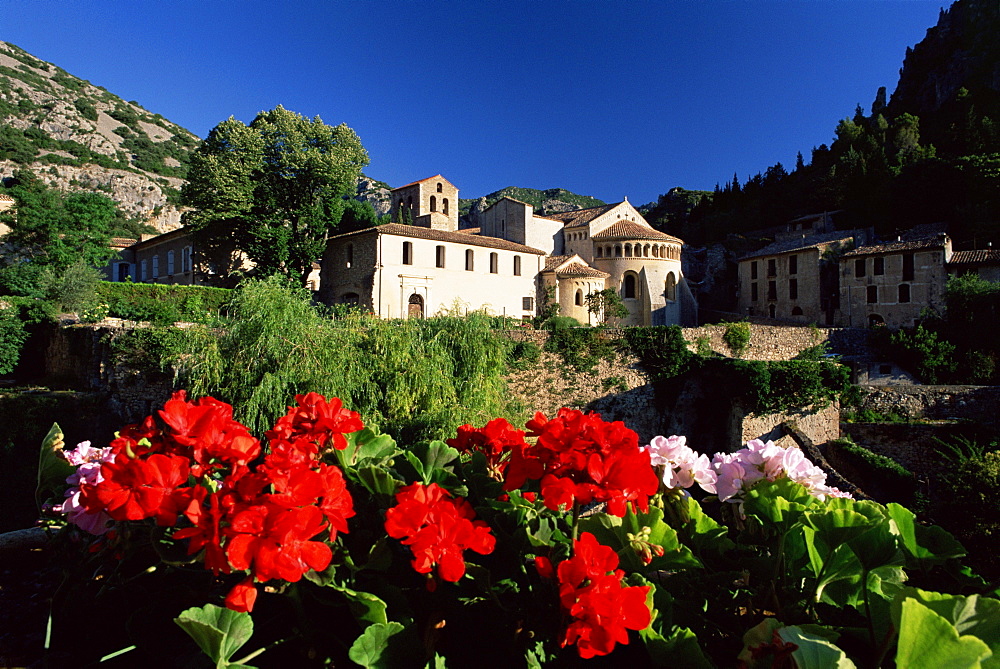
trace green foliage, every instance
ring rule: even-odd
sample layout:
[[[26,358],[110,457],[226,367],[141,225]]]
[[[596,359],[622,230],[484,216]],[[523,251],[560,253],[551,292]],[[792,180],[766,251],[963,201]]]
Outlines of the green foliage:
[[[27,170],[17,170],[14,175],[14,185],[6,190],[15,200],[17,213],[5,212],[5,221],[12,230],[4,239],[13,246],[17,253],[8,256],[8,264],[11,257],[26,259],[39,266],[50,266],[60,272],[76,262],[82,262],[95,267],[103,265],[112,253],[109,248],[111,230],[117,226],[121,216],[114,201],[99,193],[76,193],[64,194],[47,186],[34,174]]]
[[[509,359],[509,366],[513,369],[517,370],[530,368],[536,364],[541,354],[541,348],[536,344],[532,342],[517,342],[510,348]]]
[[[850,477],[853,482],[872,494],[876,494],[875,487],[888,498],[910,504],[916,491],[917,482],[913,473],[891,458],[876,453],[856,444],[848,437],[829,442],[827,449],[835,449],[841,459],[850,467],[850,471],[861,473],[861,477]]]
[[[199,607],[193,607],[182,612],[174,621],[179,626],[192,638],[215,665],[217,669],[238,669],[245,666],[245,662],[252,658],[253,654],[240,660],[232,661],[232,656],[249,640],[253,633],[253,621],[248,613],[241,613],[210,604]]]
[[[935,384],[950,381],[958,366],[954,356],[956,349],[955,345],[943,339],[935,332],[919,325],[913,329],[901,329],[890,336],[890,345],[895,348],[897,359],[905,366],[914,370],[924,383]]]
[[[604,324],[612,324],[628,316],[629,312],[618,292],[612,287],[598,291],[592,292],[586,295],[585,300],[588,312],[602,319]]]
[[[123,330],[105,337],[116,363],[137,372],[148,378],[168,374],[172,375],[173,367],[178,364],[180,358],[190,347],[191,334],[186,330],[164,325]]]
[[[194,396],[211,394],[235,405],[238,417],[259,432],[269,427],[294,395],[314,391],[342,398],[346,406],[363,413],[369,423],[417,439],[437,439],[464,423],[481,423],[494,416],[518,414],[503,381],[512,342],[501,333],[492,329],[486,316],[474,314],[392,322],[366,316],[332,320],[315,311],[307,294],[275,278],[245,284],[236,292],[229,307],[232,319],[222,333],[197,331],[182,367],[183,384]]]
[[[108,305],[110,316],[137,321],[148,321],[163,325],[179,321],[201,323],[212,323],[224,312],[232,294],[232,290],[208,287],[120,282],[101,282],[96,289],[101,300]]]
[[[848,368],[837,363],[804,361],[755,361],[741,360],[733,361],[709,360],[704,363],[717,374],[725,378],[726,393],[745,398],[748,410],[757,414],[774,413],[811,405],[824,405],[835,399],[849,387],[850,373]]]
[[[101,281],[101,273],[81,260],[78,260],[59,273],[49,268],[41,276],[41,285],[45,292],[46,300],[60,313],[78,313],[93,309],[100,301],[97,291]]]
[[[0,297],[0,376],[10,374],[14,369],[20,357],[21,350],[27,336],[24,326],[15,309],[4,305],[5,300]]]
[[[654,326],[652,327],[631,327],[624,330],[625,341],[631,351],[637,355],[655,380],[663,380],[677,376],[688,370],[695,361],[695,357],[689,350],[681,328],[677,326]]]
[[[735,357],[741,358],[748,348],[751,338],[751,330],[750,323],[745,321],[740,321],[736,322],[726,323],[722,338]]]
[[[551,331],[544,347],[546,351],[560,355],[564,362],[575,369],[589,371],[594,369],[600,360],[611,360],[616,353],[615,344],[600,330],[591,328],[579,327],[574,318],[555,316],[546,323],[546,328]]]
[[[219,275],[229,276],[239,265],[239,251],[244,251],[261,275],[279,273],[305,284],[313,262],[323,255],[328,237],[340,219],[345,206],[343,196],[347,195],[369,159],[356,133],[345,125],[327,126],[317,117],[311,120],[280,107],[261,113],[247,126],[232,117],[216,126],[192,157],[187,183],[182,191],[186,204],[195,210],[185,215],[185,222],[195,235],[195,240]],[[231,243],[220,244],[221,237]]]
[[[554,200],[569,203],[581,209],[601,206],[605,204],[603,201],[589,196],[581,196],[560,188],[541,190],[527,188],[507,187],[489,194],[485,198],[487,207],[505,197],[509,197],[532,205],[536,213],[543,214],[547,213],[544,206],[546,201]],[[467,214],[477,199],[459,199],[459,211],[461,215]]]

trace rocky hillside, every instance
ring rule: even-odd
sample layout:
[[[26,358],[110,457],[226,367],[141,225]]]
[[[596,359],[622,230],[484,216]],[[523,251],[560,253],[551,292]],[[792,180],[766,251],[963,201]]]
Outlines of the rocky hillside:
[[[37,59],[15,45],[0,41],[0,179],[10,177],[16,169],[30,168],[52,185],[66,191],[101,190],[115,200],[126,215],[144,220],[163,233],[180,226],[179,193],[190,152],[197,146],[200,139],[190,132],[143,108],[136,102],[127,102],[102,88],[68,73],[57,66]]]
[[[600,206],[607,203],[593,197],[578,195],[567,190],[559,188],[540,190],[528,188],[507,187],[479,198],[459,200],[460,228],[480,227],[479,214],[502,197],[508,197],[533,205],[535,213],[543,215],[559,212],[570,211]]]

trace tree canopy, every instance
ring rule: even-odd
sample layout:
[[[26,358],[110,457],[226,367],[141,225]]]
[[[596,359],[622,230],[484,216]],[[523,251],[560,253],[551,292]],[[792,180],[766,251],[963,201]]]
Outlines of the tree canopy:
[[[1,220],[11,228],[3,240],[15,249],[15,253],[7,258],[8,264],[13,260],[27,261],[37,267],[48,267],[61,272],[71,265],[81,262],[94,267],[102,266],[113,253],[109,245],[111,236],[123,228],[125,222],[114,201],[100,193],[80,192],[65,194],[48,186],[30,170],[18,170],[6,192],[15,199],[16,207],[3,215]]]
[[[337,228],[345,207],[344,196],[350,192],[369,158],[356,133],[344,124],[335,127],[324,124],[319,117],[309,119],[279,106],[270,111],[261,112],[248,126],[232,117],[216,126],[192,157],[187,183],[182,191],[185,204],[194,209],[184,215],[202,257],[224,281],[239,274],[244,258],[252,262],[259,275],[284,274],[305,284],[313,262],[320,258],[329,235]]]

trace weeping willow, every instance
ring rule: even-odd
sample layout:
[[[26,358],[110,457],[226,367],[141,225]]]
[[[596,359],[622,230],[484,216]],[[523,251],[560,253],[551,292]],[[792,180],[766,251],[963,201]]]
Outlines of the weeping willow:
[[[236,293],[229,309],[232,319],[223,332],[204,330],[192,334],[180,368],[180,380],[191,396],[211,395],[233,404],[236,417],[258,434],[269,428],[298,394],[312,391],[341,398],[347,406],[359,412],[367,424],[375,424],[398,439],[417,440],[447,437],[463,422],[479,425],[501,415],[515,422],[524,419],[524,409],[511,399],[504,380],[512,341],[490,327],[491,319],[486,315],[442,316],[420,320],[388,321],[362,315],[333,319],[311,306],[308,295],[275,278],[247,284]]]

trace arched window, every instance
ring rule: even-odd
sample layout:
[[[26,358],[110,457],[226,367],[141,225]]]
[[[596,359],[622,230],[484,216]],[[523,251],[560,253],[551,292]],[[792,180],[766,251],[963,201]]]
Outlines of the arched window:
[[[340,301],[341,304],[350,305],[360,305],[360,297],[358,293],[351,292],[345,294],[341,296]]]
[[[643,247],[643,256],[645,257],[649,257],[650,255],[650,246],[651,245],[647,244]]]
[[[635,273],[628,273],[623,277],[622,290],[622,297],[625,299],[637,299],[637,283]]]
[[[583,293],[582,289],[577,289],[575,295],[574,302],[576,306],[583,306]]]
[[[801,316],[803,315],[803,311],[801,307],[796,306],[792,309],[791,314],[793,316]]]
[[[490,273],[497,274],[498,272],[498,254],[493,251],[490,255]]]
[[[603,247],[598,246],[596,249],[596,257],[599,258],[603,257]]]
[[[471,249],[467,249],[465,255],[465,269],[468,271],[474,271],[474,251]]]
[[[443,187],[442,183],[438,182],[436,185],[436,191],[439,193],[443,192]]]
[[[515,255],[513,259],[513,272],[514,276],[521,276],[521,258],[519,255]]]
[[[659,247],[655,245],[652,248],[652,257],[656,258],[660,258]]]
[[[354,251],[353,244],[348,244],[345,248],[345,261],[346,268],[351,268],[353,264],[354,260]]]
[[[625,257],[632,257],[632,245],[627,243],[624,247],[624,253]]]
[[[437,203],[436,196],[431,195],[430,200],[430,211],[432,212],[436,212],[437,210]]]
[[[621,245],[615,245],[615,257],[622,257],[622,249]]]
[[[446,256],[445,255],[445,246],[441,245],[436,245],[436,268],[444,268]]]
[[[413,247],[412,242],[404,241],[403,243],[402,260],[402,264],[409,265],[413,265]]]
[[[446,215],[450,214],[449,213],[449,201],[446,197],[442,201],[442,213]]]
[[[672,301],[676,300],[676,279],[673,272],[669,272],[666,279],[665,290],[665,295],[667,300]]]

